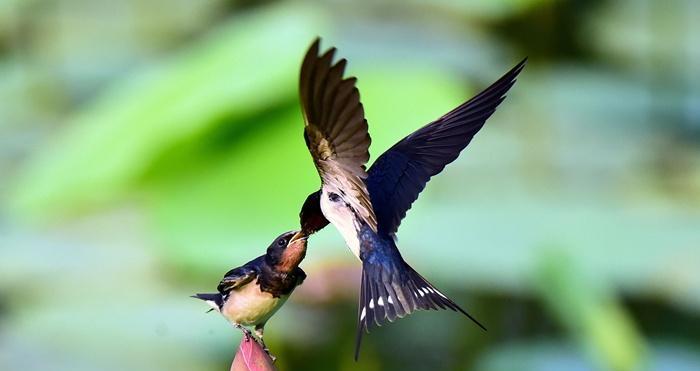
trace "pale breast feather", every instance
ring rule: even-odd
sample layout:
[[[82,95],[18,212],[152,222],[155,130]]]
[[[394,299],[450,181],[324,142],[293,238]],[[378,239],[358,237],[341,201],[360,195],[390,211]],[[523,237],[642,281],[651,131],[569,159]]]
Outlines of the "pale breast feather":
[[[343,203],[332,203],[329,199],[328,190],[324,188],[322,191],[320,202],[321,209],[324,215],[336,228],[341,234],[352,253],[359,259],[360,257],[360,245],[358,237],[358,221],[356,220],[356,216],[350,208]]]
[[[230,292],[221,312],[229,321],[246,326],[250,326],[265,323],[285,302],[288,296],[275,297],[271,294],[260,290],[260,286],[254,281],[235,289]]]

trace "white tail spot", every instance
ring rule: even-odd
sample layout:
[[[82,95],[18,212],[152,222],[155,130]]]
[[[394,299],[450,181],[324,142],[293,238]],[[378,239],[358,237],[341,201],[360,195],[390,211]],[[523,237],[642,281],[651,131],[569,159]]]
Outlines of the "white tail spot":
[[[425,293],[419,289],[420,295],[422,297],[426,296],[425,295]]]
[[[217,311],[220,311],[220,309],[218,305],[217,305],[215,301],[210,300],[206,300],[205,303],[207,304],[213,309]]]
[[[369,306],[370,309],[373,309],[374,307],[374,303],[373,299],[370,299]]]
[[[380,296],[377,302],[377,303],[379,306],[383,306],[384,304],[382,296],[381,298]]]
[[[389,304],[393,304],[393,301],[391,296],[388,296],[388,300],[387,300]]]
[[[360,319],[361,320],[363,320],[365,318],[366,314],[366,309],[367,308],[363,307],[361,312]]]

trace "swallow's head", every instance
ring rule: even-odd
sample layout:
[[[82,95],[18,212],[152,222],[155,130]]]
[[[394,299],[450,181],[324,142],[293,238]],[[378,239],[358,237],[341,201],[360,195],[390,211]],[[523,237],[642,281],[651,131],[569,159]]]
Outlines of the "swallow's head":
[[[309,195],[305,201],[300,212],[300,221],[303,234],[310,235],[324,228],[329,222],[323,214],[320,204],[321,191],[319,190]]]
[[[300,231],[290,231],[278,236],[267,249],[267,260],[278,271],[286,273],[293,271],[301,262],[305,256],[308,236]]]

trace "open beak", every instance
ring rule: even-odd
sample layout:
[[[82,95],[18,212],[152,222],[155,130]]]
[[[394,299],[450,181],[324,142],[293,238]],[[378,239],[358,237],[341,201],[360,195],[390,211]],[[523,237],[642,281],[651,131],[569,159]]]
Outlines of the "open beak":
[[[299,231],[290,239],[289,244],[296,242],[298,240],[306,240],[308,236],[304,234],[300,231]]]

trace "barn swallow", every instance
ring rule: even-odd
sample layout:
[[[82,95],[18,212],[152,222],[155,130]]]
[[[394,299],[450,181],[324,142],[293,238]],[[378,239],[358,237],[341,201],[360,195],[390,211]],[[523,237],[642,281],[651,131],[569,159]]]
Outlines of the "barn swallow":
[[[305,125],[304,138],[322,182],[320,190],[309,195],[303,205],[300,214],[302,234],[309,235],[332,223],[343,237],[350,250],[362,261],[362,272],[355,353],[357,359],[363,331],[368,332],[373,323],[379,326],[387,321],[391,322],[417,310],[450,309],[462,313],[485,331],[484,326],[424,278],[405,262],[396,244],[396,233],[401,221],[431,177],[441,172],[445,166],[455,160],[503,100],[525,64],[525,59],[479,94],[401,140],[379,157],[367,172],[364,167],[369,159],[370,137],[355,78],[344,78],[345,58],[333,63],[335,47],[320,55],[318,38],[311,46],[303,60],[300,77],[300,96]]]
[[[298,266],[305,257],[307,242],[307,238],[298,231],[290,231],[278,236],[268,247],[265,255],[260,256],[242,266],[231,270],[225,274],[218,286],[217,293],[200,293],[192,296],[204,301],[221,314],[235,327],[241,330],[247,338],[252,337],[251,332],[243,326],[253,326],[258,339],[266,352],[270,353],[263,340],[264,325],[285,302],[294,289],[302,283],[306,277],[305,272]]]

